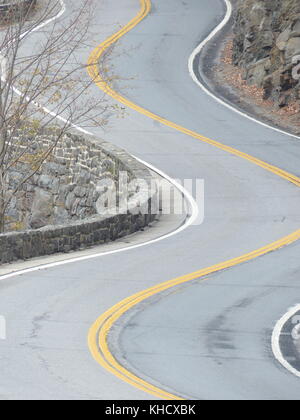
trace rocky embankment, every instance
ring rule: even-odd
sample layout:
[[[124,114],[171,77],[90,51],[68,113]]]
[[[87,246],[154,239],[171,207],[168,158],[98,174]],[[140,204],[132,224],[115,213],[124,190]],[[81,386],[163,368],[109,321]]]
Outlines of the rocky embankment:
[[[243,78],[250,84],[263,89],[265,99],[273,101],[280,108],[300,105],[300,0],[238,0],[238,6],[235,18],[233,49],[233,64],[243,69]]]

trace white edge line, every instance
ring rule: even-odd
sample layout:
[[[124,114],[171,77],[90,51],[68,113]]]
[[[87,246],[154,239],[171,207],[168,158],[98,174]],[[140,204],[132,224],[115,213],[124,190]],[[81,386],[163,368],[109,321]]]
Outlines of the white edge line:
[[[136,158],[140,162],[166,179],[185,195],[186,199],[190,202],[192,212],[191,216],[185,224],[175,231],[160,238],[146,242],[142,244],[131,246],[118,250],[110,251],[82,257],[78,257],[64,261],[57,262],[38,266],[8,274],[0,277],[1,280],[23,275],[29,273],[69,264],[97,258],[139,248],[148,245],[156,243],[176,235],[186,229],[194,223],[198,217],[199,211],[197,204],[189,192],[163,172],[146,162]],[[223,105],[235,112],[255,122],[268,128],[295,138],[300,139],[299,137],[278,129],[262,122],[240,111],[234,107],[228,104],[213,94],[200,83],[194,71],[194,62],[197,55],[201,52],[204,47],[228,22],[232,14],[232,5],[229,0],[225,0],[227,11],[223,20],[215,29],[193,52],[189,60],[189,71],[191,76],[194,81],[203,91]],[[280,338],[281,332],[286,322],[296,313],[300,310],[300,305],[297,305],[284,315],[277,323],[272,335],[272,348],[275,358],[289,371],[296,376],[300,378],[300,372],[291,366],[283,356],[280,347]],[[66,7],[63,0],[59,0],[62,7],[60,11],[57,15],[30,31],[28,31],[21,35],[22,38],[31,32],[38,30],[61,17],[66,12]],[[66,123],[69,121],[36,103],[34,104],[42,109],[47,113]],[[72,125],[75,129],[86,134],[94,136],[93,134],[72,123]],[[20,95],[22,94],[19,90],[14,88],[15,92]]]
[[[21,40],[26,36],[32,32],[35,32],[49,24],[58,19],[65,13],[66,9],[66,8],[65,4],[63,0],[59,0],[60,6],[61,4],[61,9],[57,15],[47,20],[36,27],[33,28],[21,34],[20,38]]]
[[[209,41],[215,37],[228,23],[232,15],[233,8],[231,2],[228,0],[224,0],[226,5],[226,14],[223,20],[197,48],[193,52],[189,59],[188,67],[190,75],[194,82],[208,95],[214,99],[219,103],[238,114],[260,125],[277,132],[299,140],[300,140],[300,136],[292,134],[268,124],[261,121],[241,111],[235,107],[229,104],[214,94],[203,85],[199,80],[196,75],[194,71],[194,63],[196,58],[201,52]]]
[[[300,378],[300,372],[292,366],[288,362],[284,357],[281,351],[280,344],[280,338],[282,330],[284,326],[296,313],[300,311],[300,303],[289,310],[277,323],[274,329],[272,336],[272,350],[274,355],[278,362],[282,365],[291,373],[299,378]]]
[[[230,0],[224,0],[226,5],[226,13],[224,18],[222,21],[210,34],[193,52],[189,59],[188,67],[190,75],[195,83],[208,95],[224,106],[238,114],[269,129],[299,140],[300,137],[274,127],[256,119],[232,106],[215,95],[204,86],[198,79],[194,71],[194,63],[196,58],[201,52],[208,42],[226,26],[232,15],[233,8]],[[300,378],[300,372],[291,366],[283,356],[280,347],[280,338],[281,332],[286,322],[296,313],[300,310],[300,304],[294,307],[278,321],[272,335],[272,348],[275,358],[292,374]]]
[[[172,184],[185,196],[185,198],[189,203],[191,212],[190,216],[183,225],[173,232],[160,237],[156,239],[139,244],[112,251],[102,252],[95,254],[81,257],[77,257],[52,263],[44,264],[0,276],[0,280],[3,280],[42,270],[48,269],[74,263],[98,258],[140,248],[146,246],[151,245],[172,237],[182,232],[195,223],[199,216],[199,208],[194,198],[182,185],[154,166],[138,158],[134,157],[138,161],[143,164],[151,170],[155,172]],[[65,3],[61,0],[59,0],[62,7],[61,11],[54,17],[28,32],[20,36],[23,37],[27,34],[38,30],[62,16],[66,9]],[[34,103],[34,105],[48,114],[68,124],[68,120],[44,107],[37,103]],[[69,124],[75,129],[83,133],[94,137],[94,134],[74,124]],[[19,95],[22,95],[22,92],[13,87],[14,91]]]

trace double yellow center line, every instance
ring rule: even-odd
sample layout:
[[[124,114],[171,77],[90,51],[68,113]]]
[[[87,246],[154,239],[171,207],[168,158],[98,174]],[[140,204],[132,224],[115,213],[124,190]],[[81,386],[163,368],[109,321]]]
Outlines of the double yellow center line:
[[[275,251],[300,239],[300,229],[279,240],[252,252],[230,260],[166,282],[136,294],[122,301],[110,309],[97,320],[91,328],[89,332],[88,342],[91,353],[98,363],[114,375],[141,390],[162,399],[183,399],[178,396],[157,387],[140,378],[123,367],[114,357],[110,351],[108,344],[108,336],[114,324],[128,311],[138,304],[154,295],[184,283],[197,279],[203,279],[208,275],[253,260],[270,252]],[[208,138],[196,132],[165,119],[130,101],[113,90],[101,74],[99,69],[100,61],[106,51],[122,37],[139,24],[151,12],[151,0],[140,0],[141,7],[138,15],[119,31],[97,47],[90,56],[88,62],[88,71],[91,78],[100,89],[122,104],[148,117],[182,133],[250,162],[300,187],[300,178],[286,171],[238,150]]]

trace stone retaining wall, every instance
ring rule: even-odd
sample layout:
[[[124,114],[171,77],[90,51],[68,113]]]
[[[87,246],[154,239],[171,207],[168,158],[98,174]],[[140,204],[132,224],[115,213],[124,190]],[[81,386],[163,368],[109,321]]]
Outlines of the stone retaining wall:
[[[111,181],[112,194],[119,190],[119,176],[120,172],[126,172],[129,182],[136,178],[136,162],[127,153],[112,145],[97,139],[70,133],[61,138],[52,152],[36,174],[24,185],[22,190],[15,194],[6,213],[6,231],[35,229],[50,225],[65,224],[89,217],[97,214],[97,202],[103,193],[108,196],[108,187],[104,190],[96,188],[101,180]],[[11,193],[16,189],[20,179],[26,174],[31,172],[39,157],[55,143],[57,135],[51,130],[47,130],[41,135],[28,142],[23,140],[19,148],[24,148],[24,155],[19,163],[10,171],[8,183]],[[122,197],[118,194],[117,200],[124,198],[128,199],[137,192],[136,188],[127,190],[128,197]],[[18,144],[18,136],[14,140],[14,144]],[[141,179],[146,175],[142,173]]]
[[[0,235],[0,264],[8,263],[20,259],[24,259],[57,253],[73,251],[115,240],[138,231],[146,226],[157,217],[159,210],[159,195],[156,185],[155,180],[149,170],[124,151],[108,143],[97,139],[71,133],[62,139],[40,171],[25,186],[25,199],[30,205],[31,210],[26,220],[31,227],[38,226],[38,229],[28,229],[18,232],[10,232]],[[129,181],[142,180],[144,185],[137,185],[125,192],[128,208],[121,210],[117,214],[108,207],[102,214],[97,214],[97,202],[102,192],[97,190],[97,181],[104,179],[110,179],[115,185],[114,194],[118,187],[118,176],[121,171],[126,173]],[[20,201],[15,199],[10,207],[9,214],[11,218],[19,216]],[[22,175],[30,163],[24,162],[11,175],[12,182]],[[52,140],[49,133],[39,143],[46,145]],[[109,195],[107,189],[104,194]]]
[[[0,235],[0,264],[10,263],[17,260],[21,259],[25,260],[30,258],[85,249],[92,246],[106,243],[136,232],[147,226],[152,221],[157,217],[153,214],[145,215],[129,213],[126,215],[118,215],[108,218],[96,218],[80,222],[70,225],[42,228],[44,229]],[[151,205],[151,199],[149,199],[149,208]]]

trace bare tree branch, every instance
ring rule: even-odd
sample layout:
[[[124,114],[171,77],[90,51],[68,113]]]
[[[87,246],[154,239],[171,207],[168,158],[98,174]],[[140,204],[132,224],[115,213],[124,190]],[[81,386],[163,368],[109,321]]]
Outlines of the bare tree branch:
[[[109,107],[104,95],[92,103],[86,95],[92,82],[86,71],[86,66],[78,58],[78,51],[88,43],[94,0],[80,0],[77,8],[55,20],[51,20],[60,10],[61,4],[60,0],[42,0],[42,6],[37,10],[32,7],[22,14],[19,9],[10,15],[10,22],[0,32],[0,58],[2,75],[0,82],[0,232],[5,231],[5,215],[11,200],[38,171],[74,123],[87,126],[93,124],[102,125],[106,123],[105,114]],[[34,159],[35,164],[30,171],[14,184],[13,189],[9,182],[9,174],[21,165],[28,154]],[[38,142],[46,129],[54,125],[56,126],[55,135],[51,144],[48,148]],[[65,123],[57,124],[56,115],[63,116]],[[43,107],[51,108],[51,114],[44,112]],[[35,152],[32,147],[33,143],[39,145]],[[41,25],[48,21],[47,27]]]

